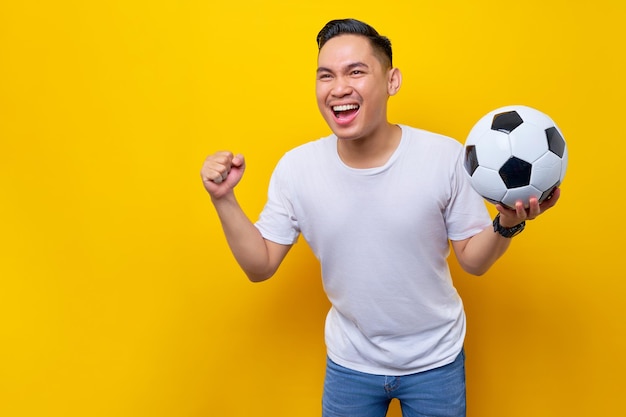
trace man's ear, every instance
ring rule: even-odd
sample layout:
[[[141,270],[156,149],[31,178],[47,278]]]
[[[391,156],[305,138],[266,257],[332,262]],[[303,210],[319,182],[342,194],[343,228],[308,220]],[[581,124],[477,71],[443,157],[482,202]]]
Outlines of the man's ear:
[[[398,68],[391,68],[388,73],[388,94],[391,96],[395,95],[399,90],[401,86],[402,82],[402,74]]]

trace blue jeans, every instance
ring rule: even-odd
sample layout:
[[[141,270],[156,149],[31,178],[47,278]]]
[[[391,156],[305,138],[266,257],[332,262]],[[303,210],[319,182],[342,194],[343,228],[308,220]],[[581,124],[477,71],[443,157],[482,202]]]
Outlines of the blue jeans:
[[[389,376],[368,374],[348,369],[339,365],[328,359],[323,394],[323,417],[385,417],[391,400],[395,398],[399,399],[403,417],[466,417],[465,362],[465,356],[462,350],[453,363],[424,372],[402,376]]]

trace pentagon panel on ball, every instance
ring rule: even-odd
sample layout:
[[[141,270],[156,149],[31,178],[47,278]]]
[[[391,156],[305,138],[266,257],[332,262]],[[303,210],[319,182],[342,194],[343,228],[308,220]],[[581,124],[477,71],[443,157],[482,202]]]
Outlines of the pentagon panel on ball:
[[[560,130],[551,118],[543,112],[527,106],[516,105],[498,108],[486,114],[473,126],[465,142],[464,166],[474,189],[489,202],[513,208],[519,199],[528,208],[530,197],[537,197],[541,203],[551,196],[554,191],[563,181],[568,161],[568,155],[566,143]]]

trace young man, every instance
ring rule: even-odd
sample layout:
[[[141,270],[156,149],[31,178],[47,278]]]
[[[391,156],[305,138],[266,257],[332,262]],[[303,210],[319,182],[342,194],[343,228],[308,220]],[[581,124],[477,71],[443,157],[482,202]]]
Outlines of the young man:
[[[221,151],[208,157],[200,172],[235,258],[252,282],[270,278],[301,233],[321,263],[324,287],[332,306],[327,318],[325,332],[328,357],[323,400],[323,416],[383,417],[392,398],[399,398],[404,416],[465,416],[465,386],[464,355],[465,317],[460,297],[453,286],[446,260],[451,246],[462,268],[471,274],[482,275],[509,248],[511,232],[557,203],[559,192],[540,205],[535,198],[525,210],[520,201],[513,211],[498,205],[498,233],[480,196],[473,191],[462,168],[462,144],[452,139],[406,126],[387,122],[387,100],[400,90],[402,73],[392,65],[391,42],[365,23],[350,19],[330,21],[317,36],[319,50],[316,89],[319,110],[334,134],[293,149],[282,158],[272,175],[267,204],[255,224],[245,216],[232,191],[243,176],[245,165],[243,156]]]

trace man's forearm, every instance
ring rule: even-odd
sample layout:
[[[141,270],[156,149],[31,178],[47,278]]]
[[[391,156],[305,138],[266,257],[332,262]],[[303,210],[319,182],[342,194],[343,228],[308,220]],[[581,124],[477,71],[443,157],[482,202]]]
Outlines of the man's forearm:
[[[482,275],[504,254],[510,245],[512,239],[506,238],[495,232],[492,227],[487,227],[486,229],[463,242],[459,242],[453,243],[453,245],[457,259],[465,271],[475,275]]]
[[[275,268],[271,265],[269,253],[265,240],[259,231],[248,218],[237,201],[233,193],[218,199],[214,199],[213,203],[219,217],[226,239],[233,254],[240,266],[252,281],[261,281],[268,278],[275,272]]]

